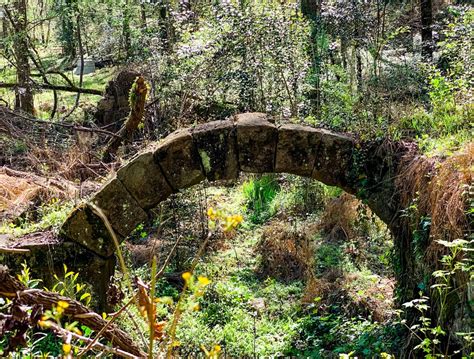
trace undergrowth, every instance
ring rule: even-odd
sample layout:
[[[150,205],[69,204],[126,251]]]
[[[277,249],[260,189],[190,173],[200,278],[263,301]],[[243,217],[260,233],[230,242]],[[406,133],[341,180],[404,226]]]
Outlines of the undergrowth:
[[[30,213],[13,221],[5,221],[0,224],[0,234],[10,234],[16,236],[20,236],[39,231],[51,230],[58,231],[60,226],[63,224],[74,205],[72,201],[61,201],[53,198],[49,203],[41,204],[34,213]],[[31,219],[29,215],[34,215]]]

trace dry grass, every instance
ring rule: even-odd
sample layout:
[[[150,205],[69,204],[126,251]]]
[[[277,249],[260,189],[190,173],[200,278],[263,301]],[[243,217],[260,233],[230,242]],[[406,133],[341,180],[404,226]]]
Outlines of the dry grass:
[[[462,237],[469,225],[466,214],[467,206],[468,187],[474,185],[474,143],[470,143],[464,150],[457,153],[442,163],[437,168],[437,173],[433,178],[428,188],[429,196],[429,203],[432,219],[432,229],[431,233],[434,238],[442,238],[451,240]]]
[[[469,186],[473,186],[474,162],[474,143],[469,143],[465,148],[443,161],[433,158],[429,158],[411,153],[407,154],[402,161],[400,168],[405,169],[397,176],[396,185],[401,196],[401,202],[404,209],[416,202],[416,213],[412,214],[411,223],[412,227],[417,225],[423,216],[431,217],[430,243],[427,249],[427,257],[437,261],[440,257],[440,246],[435,240],[446,240],[451,241],[457,238],[462,238],[469,229],[469,222],[466,214],[468,190]]]
[[[87,133],[77,133],[75,142],[64,149],[52,147],[44,147],[32,146],[26,154],[26,161],[28,169],[37,173],[55,173],[67,180],[79,180],[84,181],[88,179],[94,179],[103,178],[117,167],[117,163],[106,164],[100,161],[93,148],[95,136],[91,136]]]
[[[355,222],[358,216],[357,210],[360,204],[360,200],[349,194],[345,193],[338,197],[331,199],[327,204],[324,212],[322,216],[318,228],[328,235],[328,239],[338,240],[342,239],[347,240],[355,236]]]
[[[4,167],[0,169],[0,219],[14,219],[33,207],[41,204],[50,202],[53,198],[62,199],[74,199],[78,197],[80,192],[76,185],[68,181],[61,179],[55,179],[38,176],[30,173],[12,170],[8,168]]]
[[[362,273],[357,272],[344,274],[337,270],[327,272],[324,278],[311,277],[307,281],[304,294],[301,301],[303,305],[316,304],[321,312],[334,305],[338,306],[347,316],[354,317],[358,316],[367,317],[371,316],[374,321],[383,322],[394,316],[394,309],[393,294],[396,282],[392,279],[373,275],[368,277]],[[315,303],[315,298],[319,298],[319,302]]]
[[[286,282],[306,279],[311,270],[314,254],[308,236],[302,233],[296,232],[287,224],[275,222],[270,224],[266,227],[256,248],[256,253],[261,256],[261,260],[257,269],[257,273],[263,277],[271,277]]]

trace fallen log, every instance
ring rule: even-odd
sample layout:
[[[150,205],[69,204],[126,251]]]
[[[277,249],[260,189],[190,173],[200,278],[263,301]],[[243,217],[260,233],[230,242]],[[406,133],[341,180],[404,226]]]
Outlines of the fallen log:
[[[35,83],[34,86],[42,89],[76,93],[96,95],[103,95],[104,90],[92,89],[88,89],[79,87],[71,86],[60,85],[46,84],[41,84]],[[8,83],[0,82],[0,88],[14,88],[20,85],[16,83]]]
[[[98,332],[109,323],[98,314],[92,311],[81,303],[75,300],[59,295],[59,294],[38,289],[30,289],[25,286],[15,278],[9,274],[8,269],[4,266],[0,266],[0,297],[12,299],[15,298],[23,304],[29,306],[40,305],[46,310],[51,309],[60,301],[68,302],[69,306],[65,309],[64,314]],[[141,358],[146,357],[146,353],[137,346],[129,335],[114,324],[107,326],[107,329],[103,331],[103,337],[120,349]]]

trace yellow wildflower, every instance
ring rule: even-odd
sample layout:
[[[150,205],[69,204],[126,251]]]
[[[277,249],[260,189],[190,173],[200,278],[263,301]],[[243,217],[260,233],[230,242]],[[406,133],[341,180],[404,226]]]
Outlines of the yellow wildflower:
[[[199,284],[203,286],[206,286],[210,284],[211,282],[208,278],[203,276],[199,276],[198,279]]]
[[[67,309],[69,307],[69,303],[65,301],[60,300],[57,304],[56,310],[58,314],[63,314],[66,308]]]
[[[71,344],[67,343],[63,343],[62,346],[63,351],[66,355],[70,353],[72,348]]]
[[[65,301],[60,300],[59,302],[58,300],[58,307],[60,307],[64,309],[67,309],[69,307],[69,303]]]
[[[182,278],[187,282],[191,279],[192,275],[190,272],[186,272],[182,274]]]
[[[215,220],[217,216],[217,212],[211,207],[210,207],[207,212],[208,217],[212,220]]]
[[[47,329],[51,327],[52,323],[51,321],[42,319],[38,321],[38,325],[43,329]]]

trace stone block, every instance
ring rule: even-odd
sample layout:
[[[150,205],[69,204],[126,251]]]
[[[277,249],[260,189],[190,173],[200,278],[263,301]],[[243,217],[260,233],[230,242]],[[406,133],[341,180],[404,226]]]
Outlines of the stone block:
[[[205,179],[198,152],[194,144],[190,130],[185,129],[176,131],[165,138],[163,142],[159,145],[154,154],[155,161],[157,161],[163,171],[163,173],[174,190],[177,190],[189,187],[198,183]]]
[[[278,129],[278,139],[275,172],[281,172],[294,174],[302,176],[311,176],[315,163],[318,147],[321,142],[322,133],[318,130],[307,126],[303,126],[295,124],[285,124]]]
[[[129,235],[136,227],[139,224],[147,219],[147,215],[137,202],[126,189],[122,183],[116,178],[112,178],[92,199],[92,203],[99,207],[103,211],[113,228],[120,236],[125,237]]]
[[[0,252],[0,263],[7,266],[11,271],[13,275],[19,274],[22,269],[21,263],[27,262],[30,269],[32,277],[42,280],[41,287],[51,288],[56,283],[52,274],[56,274],[60,279],[64,274],[64,264],[66,264],[69,271],[79,272],[79,281],[89,284],[93,292],[93,307],[102,311],[113,309],[107,307],[106,295],[110,279],[114,274],[115,264],[115,256],[104,258],[97,255],[78,243],[56,237],[52,232],[38,232],[7,242],[0,240],[0,246],[4,248],[25,250],[25,252]]]
[[[112,239],[103,221],[95,214],[90,206],[85,203],[84,202],[72,211],[60,229],[60,236],[68,239],[80,244],[86,248],[104,257],[108,257],[114,253],[115,247]]]
[[[159,203],[167,198],[173,192],[170,186],[167,182],[159,166],[154,160],[153,151],[149,151],[142,153],[135,157],[124,166],[118,170],[117,177],[142,208],[147,209],[153,208]]]
[[[275,158],[277,143],[278,131],[275,125],[268,121],[268,116],[261,113],[245,113],[236,116],[235,120],[237,131],[237,139],[239,163],[241,171],[256,173],[273,172],[275,165]]]
[[[235,127],[232,121],[226,121],[215,121],[203,124],[193,129],[192,133],[202,165],[206,176],[209,181],[237,179],[239,172],[237,153],[236,134]]]
[[[317,151],[314,169],[313,170],[312,177],[328,185],[341,187],[345,189],[350,179],[350,175],[349,171],[351,167],[352,157],[352,153],[356,144],[353,139],[347,136],[322,129],[318,129],[322,134],[320,144]]]

